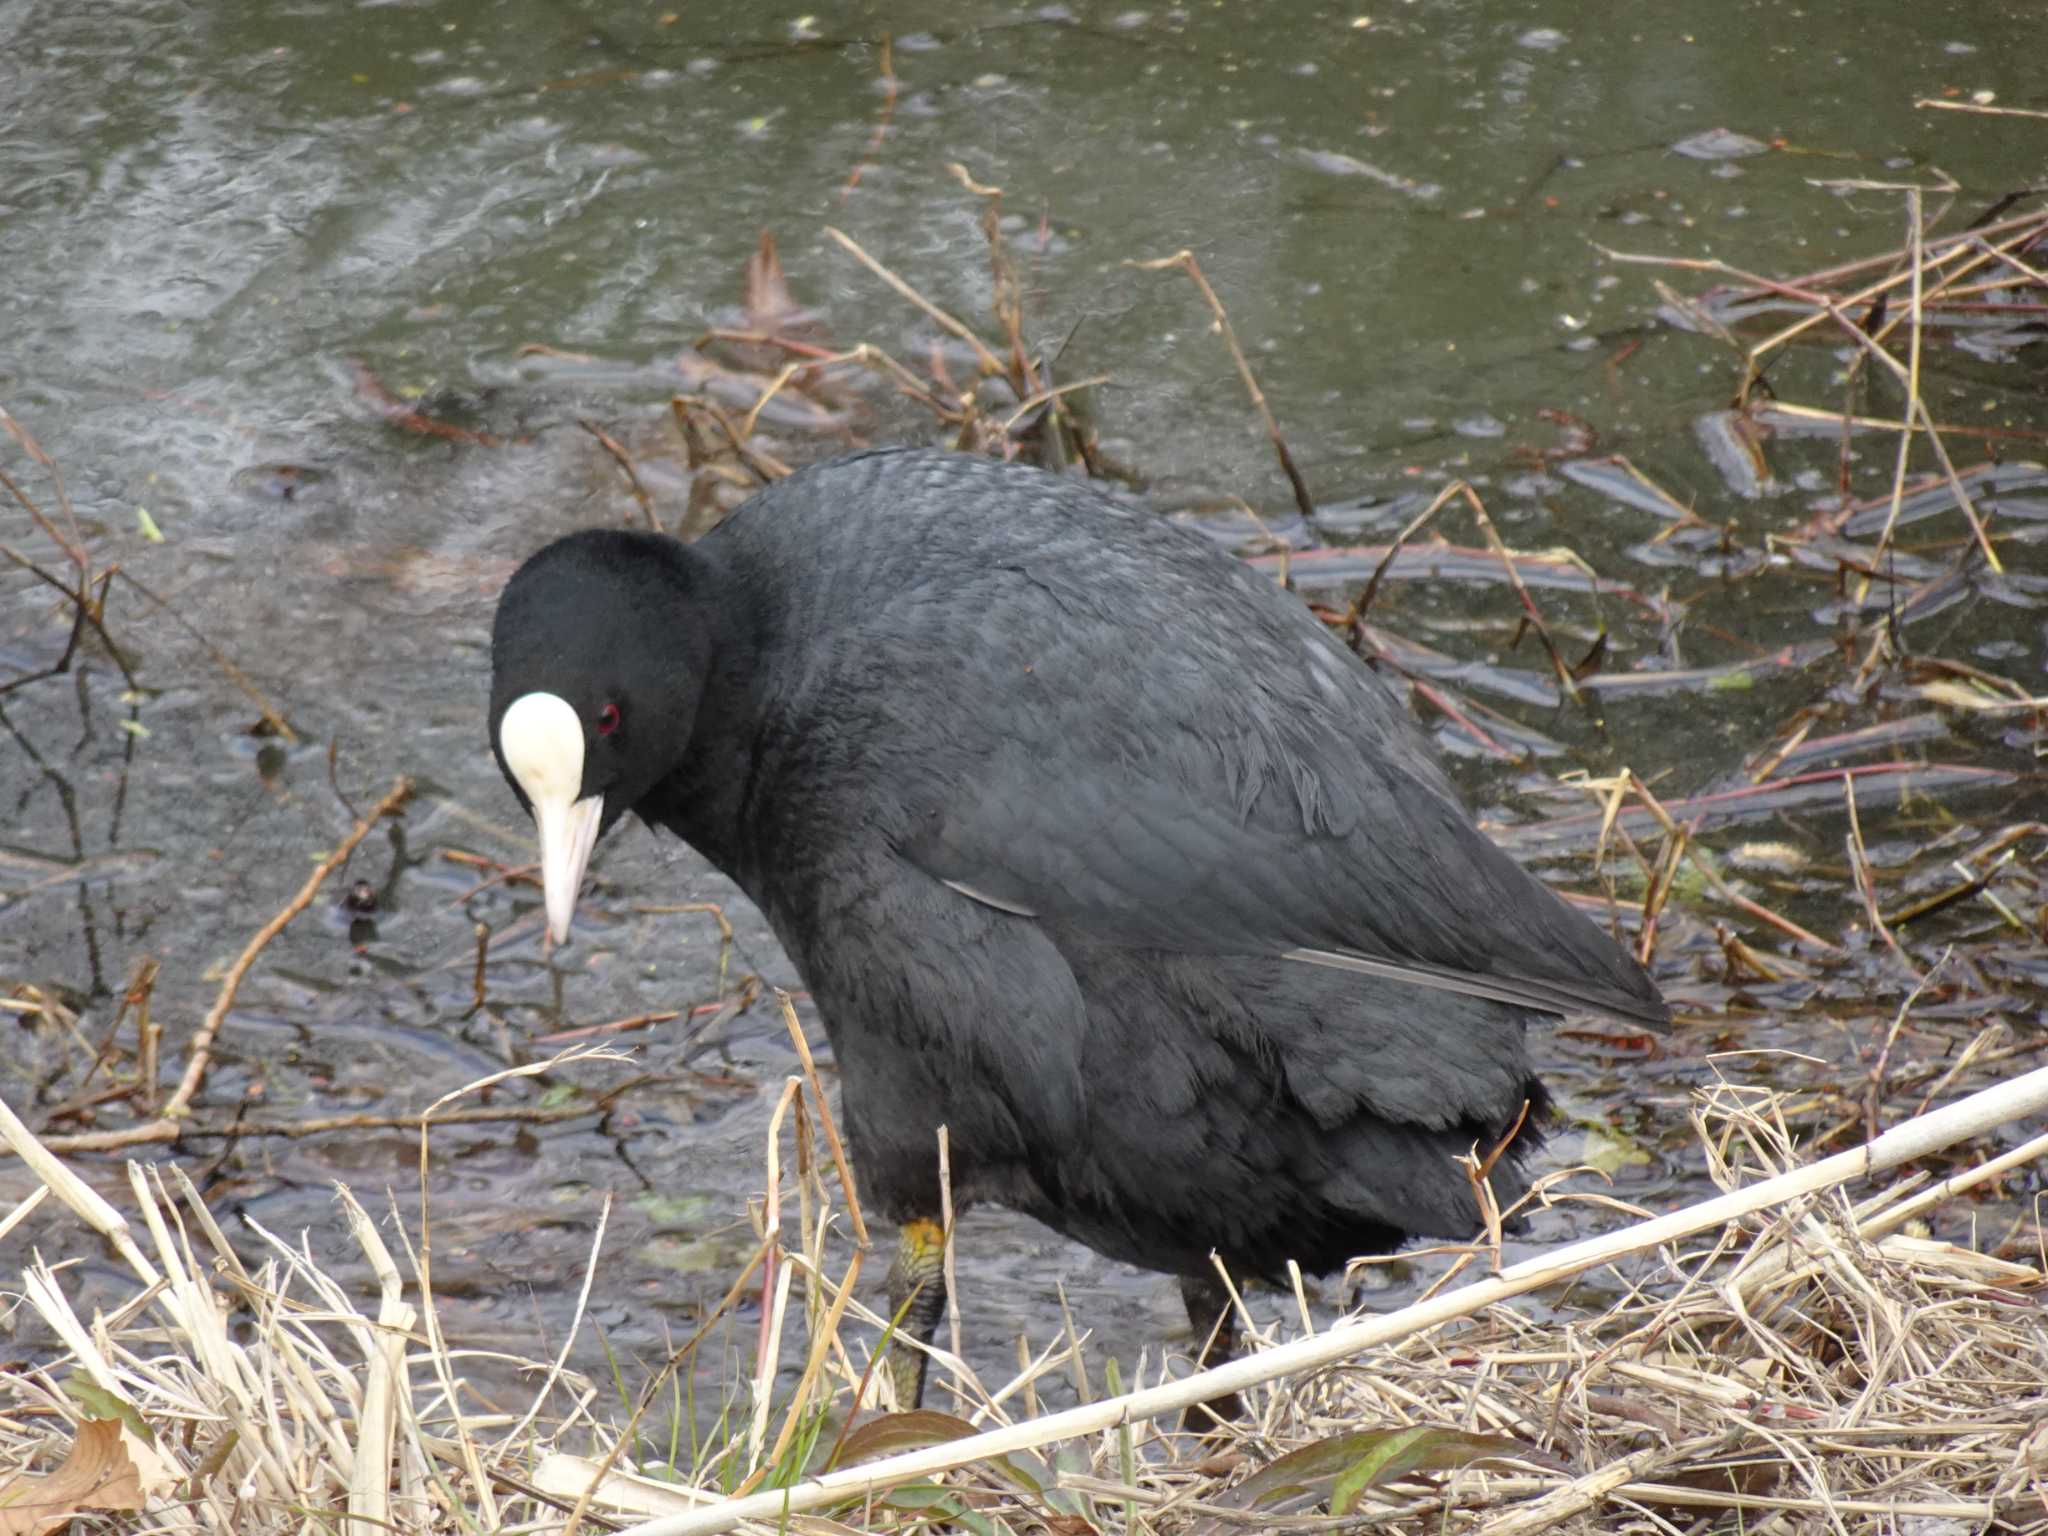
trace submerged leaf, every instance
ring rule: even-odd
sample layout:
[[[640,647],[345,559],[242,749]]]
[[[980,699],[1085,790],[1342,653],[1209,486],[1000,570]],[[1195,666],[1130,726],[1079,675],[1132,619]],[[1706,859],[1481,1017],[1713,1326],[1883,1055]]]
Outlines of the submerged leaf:
[[[1723,127],[1716,127],[1681,139],[1670,146],[1672,152],[1694,159],[1716,161],[1748,157],[1766,153],[1768,146],[1759,140]]]
[[[1625,1168],[1652,1164],[1653,1159],[1633,1138],[1611,1126],[1588,1125],[1585,1130],[1585,1141],[1576,1161],[1611,1177]]]

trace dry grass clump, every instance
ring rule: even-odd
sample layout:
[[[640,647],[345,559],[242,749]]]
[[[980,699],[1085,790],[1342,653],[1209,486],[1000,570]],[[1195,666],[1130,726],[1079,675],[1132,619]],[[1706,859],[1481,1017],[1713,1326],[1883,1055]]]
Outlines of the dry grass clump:
[[[334,1189],[341,1219],[378,1280],[377,1303],[368,1309],[322,1266],[304,1232],[294,1242],[242,1217],[269,1251],[258,1265],[245,1262],[179,1165],[128,1163],[133,1212],[125,1216],[75,1174],[0,1102],[0,1138],[38,1174],[43,1184],[0,1222],[1,1235],[28,1219],[51,1195],[107,1242],[138,1288],[112,1311],[83,1303],[106,1284],[70,1259],[52,1265],[37,1251],[12,1301],[31,1309],[63,1344],[62,1355],[6,1374],[0,1419],[0,1536],[60,1530],[76,1515],[120,1516],[119,1528],[188,1532],[425,1531],[471,1526],[518,1531],[560,1516],[545,1497],[526,1487],[518,1471],[533,1461],[540,1436],[569,1433],[586,1414],[597,1391],[554,1361],[503,1362],[535,1372],[539,1387],[524,1414],[483,1409],[461,1376],[468,1353],[449,1349],[434,1322],[429,1228],[402,1240],[403,1271],[364,1205],[343,1185]],[[545,1068],[513,1069],[473,1088]],[[546,1063],[610,1055],[584,1050]]]
[[[401,1240],[404,1269],[358,1200],[336,1190],[347,1228],[380,1277],[374,1308],[325,1274],[309,1243],[255,1229],[270,1251],[253,1267],[236,1254],[179,1168],[131,1165],[132,1218],[113,1210],[0,1106],[0,1131],[44,1182],[4,1223],[17,1226],[53,1195],[105,1238],[134,1276],[132,1296],[88,1315],[81,1272],[34,1259],[20,1296],[64,1342],[64,1356],[7,1376],[0,1436],[0,1533],[52,1531],[76,1513],[102,1514],[122,1529],[237,1532],[619,1529],[663,1536],[734,1528],[746,1517],[818,1532],[952,1523],[977,1533],[1330,1528],[1426,1532],[1774,1530],[2048,1531],[2048,1331],[2040,1317],[2043,1256],[1998,1257],[1912,1235],[1924,1214],[2048,1150],[2045,1136],[1932,1187],[1921,1173],[1853,1202],[1843,1181],[1896,1162],[1903,1126],[1881,1147],[1801,1168],[1772,1096],[1719,1088],[1695,1115],[1707,1157],[1729,1195],[1535,1260],[1392,1314],[1309,1334],[1213,1372],[1017,1423],[1035,1380],[1073,1364],[1086,1342],[1071,1336],[992,1393],[942,1351],[972,1415],[884,1413],[838,1429],[872,1375],[870,1315],[849,1299],[859,1262],[826,1265],[847,1234],[824,1200],[826,1174],[843,1174],[810,1082],[792,1078],[786,1120],[796,1147],[793,1221],[782,1218],[780,1153],[772,1149],[762,1248],[732,1290],[760,1275],[763,1341],[749,1409],[689,1467],[645,1460],[640,1417],[554,1361],[525,1361],[539,1386],[523,1412],[499,1410],[464,1380],[475,1360],[446,1346],[433,1320],[429,1230]],[[1935,1115],[1920,1144],[1930,1148],[2048,1103],[2045,1071]],[[1246,1419],[1204,1439],[1168,1426],[1181,1403],[1248,1384]],[[1579,1273],[1541,1314],[1483,1301]],[[805,1319],[804,1367],[793,1392],[779,1386],[780,1336]]]
[[[1896,1128],[1865,1148],[1812,1164],[1794,1156],[1776,1096],[1723,1086],[1704,1098],[1694,1121],[1725,1195],[1549,1253],[1387,1315],[1355,1317],[1319,1333],[1303,1308],[1303,1334],[1221,1368],[1015,1424],[1002,1411],[1017,1383],[990,1397],[961,1365],[940,1359],[973,1410],[970,1421],[932,1412],[883,1416],[854,1431],[832,1468],[703,1508],[606,1484],[599,1496],[657,1517],[635,1536],[693,1536],[835,1515],[811,1530],[900,1529],[941,1517],[975,1532],[1379,1529],[1408,1532],[1951,1529],[1918,1521],[1966,1521],[1970,1529],[2048,1530],[2041,1424],[2048,1423],[2048,1334],[2038,1318],[2041,1258],[2007,1259],[1912,1235],[1926,1213],[2048,1152],[2044,1135],[1936,1185],[1917,1172],[1853,1204],[1846,1184],[2048,1107],[2048,1071],[2038,1071]],[[1244,1395],[1248,1416],[1204,1439],[1177,1429],[1180,1408],[1227,1390]],[[1549,1306],[1539,1315],[1499,1303],[1541,1289]]]
[[[1455,1327],[1417,1334],[1274,1393],[1259,1434],[1278,1448],[1308,1445],[1361,1424],[1442,1426],[1504,1439],[1526,1449],[1522,1466],[1490,1462],[1374,1490],[1356,1512],[1397,1513],[1385,1529],[1506,1533],[1551,1529],[1648,1532],[1701,1528],[1759,1531],[2048,1529],[2048,1330],[2039,1314],[2044,1276],[2039,1254],[2018,1262],[1911,1235],[1929,1201],[1909,1199],[1911,1180],[1858,1203],[1841,1187],[1645,1256],[1603,1311],[1578,1313],[1569,1293],[1550,1318],[1496,1305]],[[1724,1185],[1736,1161],[1773,1169],[1794,1160],[1771,1102],[1722,1100],[1702,1123],[1703,1141]]]

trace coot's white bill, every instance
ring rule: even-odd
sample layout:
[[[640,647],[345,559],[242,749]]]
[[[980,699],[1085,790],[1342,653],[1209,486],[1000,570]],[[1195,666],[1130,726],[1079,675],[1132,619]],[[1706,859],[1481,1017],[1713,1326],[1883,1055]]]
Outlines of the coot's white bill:
[[[580,884],[602,821],[602,795],[580,797],[584,752],[584,728],[573,707],[556,694],[537,692],[522,696],[507,707],[500,724],[499,745],[506,765],[530,805],[539,833],[544,893],[549,931],[556,944],[566,941]]]

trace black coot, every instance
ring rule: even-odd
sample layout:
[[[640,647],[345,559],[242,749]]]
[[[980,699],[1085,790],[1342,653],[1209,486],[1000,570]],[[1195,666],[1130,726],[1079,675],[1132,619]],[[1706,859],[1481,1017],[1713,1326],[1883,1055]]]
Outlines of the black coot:
[[[1238,1273],[1324,1272],[1415,1234],[1469,1235],[1478,1217],[1460,1155],[1516,1135],[1492,1176],[1503,1200],[1515,1197],[1548,1108],[1524,1040],[1531,1019],[1577,1011],[1661,1026],[1668,1009],[1633,958],[1482,837],[1399,700],[1293,598],[1195,534],[1034,469],[931,451],[879,451],[824,462],[772,485],[696,545],[622,530],[574,533],[534,554],[505,589],[495,623],[491,735],[502,769],[539,824],[549,927],[564,940],[592,844],[624,812],[675,832],[728,874],[765,913],[817,1003],[843,1077],[844,1115],[865,1203],[904,1225],[890,1296],[924,1338],[939,1320],[936,1127],[948,1126],[955,1204],[1005,1203],[1117,1259],[1177,1274],[1199,1330],[1219,1321],[1211,1251]],[[897,1381],[913,1399],[922,1386],[922,1355],[901,1352]]]

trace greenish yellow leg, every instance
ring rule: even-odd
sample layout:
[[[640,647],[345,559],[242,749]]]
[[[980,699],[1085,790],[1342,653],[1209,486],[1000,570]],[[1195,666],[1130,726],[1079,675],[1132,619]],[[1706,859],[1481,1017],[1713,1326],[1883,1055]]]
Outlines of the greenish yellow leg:
[[[902,1224],[897,1251],[887,1278],[888,1302],[898,1333],[930,1344],[945,1310],[944,1260],[945,1244],[944,1231],[937,1222],[920,1218]],[[892,1346],[888,1362],[899,1409],[912,1409],[921,1405],[927,1361],[923,1352],[900,1343]]]

